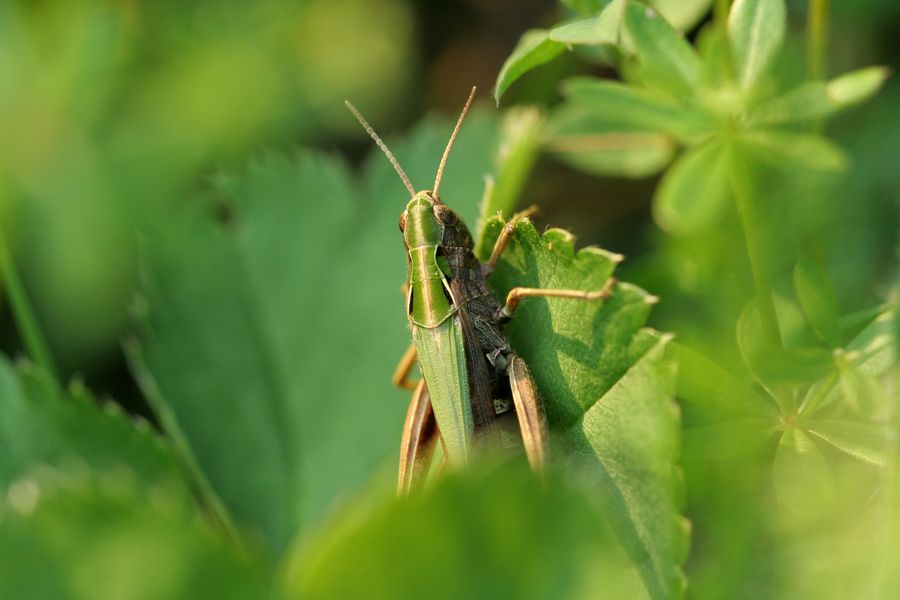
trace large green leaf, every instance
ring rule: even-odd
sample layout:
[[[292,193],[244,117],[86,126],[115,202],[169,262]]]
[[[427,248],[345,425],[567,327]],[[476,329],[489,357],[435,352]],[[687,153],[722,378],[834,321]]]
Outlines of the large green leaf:
[[[486,467],[482,465],[463,475],[453,473],[422,492],[396,501],[380,497],[364,499],[336,519],[332,526],[299,545],[284,568],[289,598],[345,598],[356,597],[397,599],[432,598],[479,598],[639,597],[640,583],[617,544],[612,540],[593,501],[554,475],[545,486],[519,464]]]
[[[257,561],[239,556],[212,533],[196,508],[174,489],[164,484],[145,485],[126,468],[100,475],[87,470],[63,472],[47,469],[16,481],[0,505],[0,597],[39,600],[100,600],[216,597],[266,599],[274,596],[270,579]]]
[[[674,382],[672,368],[663,355],[667,339],[642,328],[656,298],[628,283],[618,283],[611,298],[600,303],[565,299],[529,299],[520,306],[507,329],[514,348],[527,361],[544,402],[549,422],[561,441],[559,456],[571,459],[572,469],[595,487],[595,493],[603,502],[611,527],[637,567],[647,594],[655,599],[677,596],[684,585],[680,567],[686,552],[686,533],[678,512],[676,497],[679,475],[674,465],[679,449],[678,416],[672,400]],[[602,288],[622,257],[593,247],[575,252],[572,235],[554,228],[540,235],[529,221],[522,220],[490,283],[500,298],[513,286],[594,290]],[[489,220],[479,250],[485,255],[502,227],[500,219]]]
[[[261,532],[273,552],[281,551],[300,525],[312,523],[343,495],[361,486],[379,464],[393,466],[406,404],[406,394],[391,388],[390,374],[409,341],[401,289],[407,263],[396,221],[409,195],[381,153],[372,156],[366,192],[352,185],[348,170],[340,161],[302,152],[292,157],[265,155],[236,177],[221,177],[209,197],[186,204],[171,225],[146,233],[145,313],[142,326],[143,361],[135,361],[142,383],[158,396],[157,408],[172,412],[173,435],[187,440],[190,452],[239,523]],[[464,128],[448,163],[441,191],[445,201],[472,223],[495,146],[496,124],[475,112]],[[429,188],[452,123],[428,121],[406,142],[393,148],[416,186]]]

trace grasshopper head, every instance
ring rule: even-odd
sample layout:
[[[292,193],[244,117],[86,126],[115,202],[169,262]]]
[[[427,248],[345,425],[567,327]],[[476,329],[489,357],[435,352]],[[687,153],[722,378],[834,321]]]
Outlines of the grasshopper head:
[[[400,228],[404,235],[404,239],[408,248],[413,248],[425,246],[438,246],[442,241],[444,225],[451,219],[456,219],[451,210],[441,203],[437,197],[430,191],[419,191],[408,203],[400,218]]]

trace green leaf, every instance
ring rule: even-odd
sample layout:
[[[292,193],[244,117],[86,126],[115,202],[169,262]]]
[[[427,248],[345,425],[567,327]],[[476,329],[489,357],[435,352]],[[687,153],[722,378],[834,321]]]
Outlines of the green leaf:
[[[551,124],[552,135],[547,147],[558,159],[575,168],[593,174],[634,178],[643,178],[657,173],[670,163],[675,152],[675,145],[668,136],[659,133],[638,131],[622,131],[621,127],[611,126],[595,112],[571,105],[564,105],[555,111]]]
[[[693,48],[656,10],[637,3],[629,3],[625,10],[624,27],[641,67],[643,78],[647,84],[672,94],[679,98],[690,96],[699,80],[701,72],[701,61]]]
[[[672,345],[678,367],[678,398],[684,402],[686,409],[698,415],[704,422],[749,417],[769,421],[774,423],[779,416],[770,399],[760,394],[717,364],[698,352],[678,343]]]
[[[494,97],[498,104],[501,98],[511,85],[523,75],[529,71],[552,60],[565,50],[565,44],[554,41],[549,37],[548,30],[534,29],[525,32],[501,68],[494,87]]]
[[[62,466],[79,462],[105,472],[129,468],[139,477],[149,482],[167,481],[173,484],[180,483],[187,492],[169,443],[154,432],[148,423],[128,416],[111,401],[102,406],[79,384],[67,393],[61,392],[51,377],[39,367],[25,363],[16,370],[0,355],[0,446],[3,450],[0,460],[0,496],[16,480],[42,465]]]
[[[653,0],[651,3],[674,28],[680,31],[687,31],[696,25],[709,11],[713,3],[713,0]]]
[[[596,120],[620,131],[658,132],[668,134],[687,143],[711,132],[711,125],[705,115],[686,108],[666,95],[649,90],[645,90],[617,82],[587,78],[575,78],[567,81],[563,87],[569,104],[595,115]]]
[[[719,143],[713,142],[689,150],[668,169],[656,191],[653,208],[656,221],[664,229],[674,234],[687,235],[701,231],[714,224],[728,203],[728,189],[727,154]]]
[[[355,187],[344,164],[304,151],[293,158],[267,154],[237,176],[221,176],[212,195],[186,204],[170,223],[145,233],[145,311],[141,324],[145,382],[158,391],[159,403],[168,406],[178,430],[171,435],[186,439],[197,463],[239,523],[262,534],[273,554],[281,551],[300,525],[312,525],[327,508],[358,487],[381,465],[394,466],[408,395],[391,387],[390,375],[409,342],[401,290],[407,263],[396,221],[409,195],[381,152],[374,152],[367,168],[367,190]],[[447,164],[441,192],[445,201],[472,223],[496,143],[496,123],[474,110]],[[415,185],[429,188],[453,123],[444,120],[425,122],[408,141],[391,145]]]
[[[766,130],[764,131],[752,131],[742,134],[740,140],[761,157],[779,168],[787,170],[802,168],[817,171],[841,171],[847,167],[847,159],[842,150],[823,136],[811,134]]]
[[[838,77],[828,82],[826,89],[827,96],[832,103],[841,108],[852,106],[864,102],[876,94],[882,87],[890,73],[888,67],[873,66],[851,72]]]
[[[752,123],[769,124],[778,124],[799,122],[830,117],[845,108],[861,103],[870,98],[880,90],[888,75],[888,70],[883,67],[868,67],[841,76],[828,82],[814,81],[806,82],[793,90],[760,105],[753,110],[751,117]]]
[[[576,20],[553,28],[549,33],[549,39],[563,44],[604,45],[615,45],[619,43],[620,30],[624,8],[626,4],[626,0],[613,0],[596,16]]]
[[[733,58],[737,69],[739,82],[744,89],[751,87],[779,49],[783,41],[786,25],[786,13],[783,0],[735,0],[729,15],[728,26]]]
[[[763,329],[756,300],[749,301],[738,319],[736,337],[739,349],[747,367],[760,381],[769,385],[788,384],[807,384],[827,374],[833,367],[832,353],[824,348],[794,345],[797,319],[802,322],[802,316],[794,305],[776,296],[775,305],[782,337],[785,341],[786,348],[778,347],[769,340]]]
[[[663,352],[668,339],[642,328],[656,299],[635,286],[619,282],[611,298],[602,302],[533,298],[523,303],[506,329],[513,347],[528,364],[543,399],[551,429],[560,432],[564,448],[580,478],[593,483],[616,535],[636,565],[649,597],[664,598],[679,594],[684,582],[679,567],[686,554],[686,535],[676,502],[679,477],[674,466],[678,451],[678,415],[672,400],[674,373]],[[575,252],[572,234],[554,228],[540,235],[528,220],[522,220],[490,283],[494,292],[502,298],[512,286],[598,290],[605,285],[621,257],[592,247]],[[503,226],[499,218],[488,221],[480,248],[481,256],[486,255]]]
[[[258,561],[239,556],[212,533],[188,497],[162,484],[145,486],[128,470],[100,473],[46,470],[15,482],[1,505],[3,517],[0,521],[0,598],[99,600],[215,597],[226,599],[275,597],[272,584]]]
[[[845,419],[813,419],[803,424],[808,433],[822,439],[841,451],[863,462],[876,466],[885,466],[887,462],[887,454],[889,450],[890,430],[886,424]]]
[[[363,499],[312,539],[301,540],[285,565],[287,597],[294,598],[528,598],[573,597],[599,594],[620,597],[639,591],[640,581],[624,568],[627,558],[610,536],[593,501],[556,476],[545,486],[519,465],[487,468],[481,465],[464,474],[454,473],[442,478],[434,486],[408,497]]]
[[[839,320],[839,313],[836,296],[826,273],[813,261],[806,259],[800,259],[796,264],[793,275],[795,292],[800,305],[813,328],[821,339],[832,348],[839,348],[842,344],[842,338]]]
[[[773,473],[776,496],[784,518],[796,520],[808,520],[819,516],[834,503],[835,493],[833,476],[825,458],[810,437],[798,429],[792,428],[784,432],[776,449],[773,467]]]

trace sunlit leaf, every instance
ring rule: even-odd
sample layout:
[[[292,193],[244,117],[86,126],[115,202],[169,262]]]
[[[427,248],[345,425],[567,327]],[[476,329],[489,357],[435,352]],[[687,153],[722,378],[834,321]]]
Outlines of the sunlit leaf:
[[[661,227],[673,234],[686,235],[700,231],[714,224],[726,206],[729,197],[727,159],[727,155],[720,144],[712,142],[688,151],[675,162],[663,177],[654,198],[654,217]]]
[[[602,302],[534,298],[523,303],[506,329],[514,349],[527,361],[541,394],[552,430],[562,436],[562,458],[568,456],[581,478],[592,483],[616,534],[639,571],[648,594],[655,599],[679,594],[684,582],[679,566],[685,555],[686,532],[677,511],[676,493],[679,478],[674,466],[678,445],[677,412],[672,401],[674,378],[672,363],[663,357],[667,338],[642,329],[655,298],[638,288],[619,281],[611,298]],[[620,257],[596,248],[574,249],[574,238],[565,231],[550,229],[541,236],[530,222],[522,220],[490,283],[500,298],[513,286],[545,288],[601,289],[611,275]],[[499,219],[488,220],[480,250],[484,256],[503,226]]]
[[[502,67],[497,77],[494,90],[494,97],[498,102],[511,85],[523,75],[533,69],[550,61],[563,52],[567,46],[551,39],[547,30],[534,29],[525,32]]]
[[[733,58],[736,64],[740,84],[745,88],[751,87],[779,49],[783,41],[786,25],[786,12],[783,0],[735,0],[729,15],[728,26]]]

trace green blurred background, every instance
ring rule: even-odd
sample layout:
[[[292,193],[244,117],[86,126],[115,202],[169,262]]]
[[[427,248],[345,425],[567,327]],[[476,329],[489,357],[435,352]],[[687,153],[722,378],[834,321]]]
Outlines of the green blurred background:
[[[268,153],[308,146],[347,160],[365,174],[370,198],[395,204],[372,209],[372,225],[395,228],[403,190],[371,152],[371,142],[342,104],[349,97],[389,142],[416,131],[397,153],[414,177],[426,177],[437,156],[417,154],[416,149],[439,147],[445,120],[455,117],[471,85],[479,86],[479,105],[457,150],[458,162],[482,165],[495,142],[495,113],[516,105],[556,106],[560,101],[559,81],[571,74],[616,75],[580,52],[568,53],[515,83],[497,110],[489,94],[502,64],[525,29],[558,23],[567,10],[556,1],[472,0],[445,1],[377,0],[153,2],[149,1],[3,2],[0,10],[0,232],[24,282],[63,379],[80,378],[99,396],[113,398],[129,411],[156,420],[127,365],[122,343],[140,328],[141,282],[150,279],[139,260],[151,231],[177,230],[192,199],[230,185],[229,176]],[[548,154],[539,157],[520,197],[541,206],[536,223],[571,229],[583,245],[595,244],[628,257],[618,274],[661,297],[650,324],[739,372],[741,360],[735,341],[735,323],[753,290],[737,218],[726,218],[714,229],[683,239],[664,234],[651,218],[651,199],[658,180],[591,176],[563,165]],[[852,167],[840,175],[764,180],[765,252],[777,293],[789,294],[792,268],[799,255],[814,257],[830,275],[843,315],[882,302],[896,283],[900,216],[900,81],[893,77],[873,100],[831,122],[826,132],[848,152]],[[710,597],[742,586],[748,574],[768,573],[764,556],[753,569],[719,570],[722,565],[765,555],[769,548],[754,530],[763,515],[726,513],[714,501],[698,513],[704,498],[732,485],[735,494],[755,487],[762,465],[740,451],[704,472],[692,471],[688,452],[689,514],[695,521],[696,586]],[[828,72],[833,75],[869,64],[900,67],[900,5],[890,0],[859,0],[832,3]],[[777,72],[782,81],[797,81],[803,73],[806,2],[789,2],[790,31]],[[13,358],[25,350],[4,294],[0,298],[0,351]],[[399,236],[392,251],[397,263],[379,297],[397,296],[397,341],[403,336],[399,295],[403,266]],[[463,212],[471,215],[484,181],[453,183],[450,169],[444,194],[464,193]],[[708,559],[728,544],[706,544],[704,533],[720,525],[717,515],[731,523],[732,555]],[[340,352],[307,346],[295,361],[339,369]],[[334,256],[323,252],[280,258],[312,273]],[[385,424],[402,417],[403,401],[400,393],[382,418]],[[396,436],[392,430],[378,434],[377,448]],[[766,504],[745,500],[749,511],[765,511]],[[691,37],[710,19],[708,15],[687,30]],[[457,176],[481,172],[460,165]],[[316,224],[302,223],[297,232],[310,232]],[[372,395],[380,401],[390,393],[380,390]],[[361,218],[347,208],[343,216]]]

